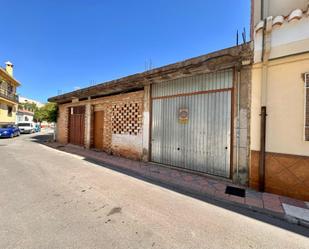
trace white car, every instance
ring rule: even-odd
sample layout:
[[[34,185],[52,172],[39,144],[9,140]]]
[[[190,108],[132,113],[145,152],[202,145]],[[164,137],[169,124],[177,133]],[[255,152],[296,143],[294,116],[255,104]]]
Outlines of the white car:
[[[18,128],[19,126],[20,133],[27,133],[29,134],[34,133],[35,124],[31,122],[21,122],[23,123],[18,123]]]

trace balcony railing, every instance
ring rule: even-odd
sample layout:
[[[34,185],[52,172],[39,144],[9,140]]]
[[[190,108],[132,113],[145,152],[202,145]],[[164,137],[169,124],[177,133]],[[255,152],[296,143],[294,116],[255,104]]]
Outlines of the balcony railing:
[[[18,103],[18,95],[17,95],[14,93],[8,92],[8,90],[0,87],[0,97],[7,99],[14,102]]]

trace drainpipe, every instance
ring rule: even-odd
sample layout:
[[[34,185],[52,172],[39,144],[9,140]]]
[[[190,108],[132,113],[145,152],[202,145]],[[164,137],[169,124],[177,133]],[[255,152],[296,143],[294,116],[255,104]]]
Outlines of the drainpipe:
[[[271,50],[271,43],[272,21],[273,17],[267,17],[264,21],[262,48],[262,71],[261,94],[261,112],[260,117],[261,115],[260,134],[260,149],[259,172],[259,191],[264,192],[265,190],[265,169],[266,147],[266,128],[267,106],[267,93],[268,71],[268,63]]]
[[[260,192],[264,192],[265,190],[265,172],[266,144],[266,122],[267,110],[266,106],[262,106],[261,109],[261,115],[260,113],[261,118],[260,139],[260,148],[259,167],[259,190]]]
[[[264,0],[261,0],[261,14],[260,12],[261,17],[260,20],[263,20],[264,18]]]

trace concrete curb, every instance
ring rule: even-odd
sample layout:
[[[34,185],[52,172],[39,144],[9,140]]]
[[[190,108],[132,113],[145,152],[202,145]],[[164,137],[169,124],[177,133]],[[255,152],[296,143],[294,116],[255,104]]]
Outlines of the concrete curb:
[[[305,220],[300,219],[289,215],[285,215],[285,220],[289,222],[290,223],[299,225],[304,227],[309,228],[309,222]]]

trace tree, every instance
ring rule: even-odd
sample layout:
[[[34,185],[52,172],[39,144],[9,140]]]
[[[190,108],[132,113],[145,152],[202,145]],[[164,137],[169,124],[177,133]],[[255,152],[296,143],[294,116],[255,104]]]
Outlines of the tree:
[[[53,103],[47,103],[42,107],[37,109],[34,114],[34,119],[39,122],[45,121],[50,122],[57,122],[58,110],[57,104]]]
[[[42,108],[39,108],[34,112],[34,116],[33,119],[38,122],[42,122],[45,118],[44,115],[45,117],[44,112],[44,110],[42,109],[44,107],[40,107]]]
[[[38,108],[36,104],[31,102],[25,102],[23,103],[19,103],[19,104],[18,108],[20,109],[27,110],[32,112],[36,112],[34,111],[38,110]]]
[[[45,105],[46,111],[47,109],[47,114],[46,121],[49,122],[57,122],[58,112],[58,108],[57,104],[53,103],[48,103]]]

